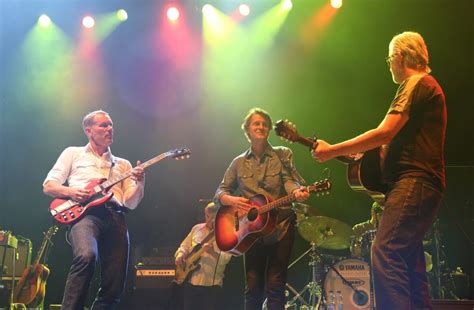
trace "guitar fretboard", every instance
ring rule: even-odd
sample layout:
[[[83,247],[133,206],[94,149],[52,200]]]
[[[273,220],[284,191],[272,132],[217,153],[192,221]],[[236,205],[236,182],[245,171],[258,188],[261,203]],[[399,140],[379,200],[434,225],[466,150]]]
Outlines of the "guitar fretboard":
[[[43,255],[47,245],[50,241],[51,237],[57,232],[58,228],[59,230],[58,226],[54,225],[48,229],[38,251],[33,265],[38,265]]]
[[[122,174],[112,178],[104,182],[100,185],[102,191],[109,188],[127,178],[131,176],[132,175],[132,171],[133,169],[130,170]],[[173,153],[171,152],[168,152],[161,154],[141,164],[141,167],[146,168],[169,156]]]
[[[273,201],[265,205],[258,208],[258,214],[262,214],[270,211],[275,208],[288,204],[296,200],[296,198],[293,193]],[[326,182],[317,183],[313,185],[307,186],[306,189],[310,192],[322,192],[330,189],[330,184],[328,181],[324,181]]]

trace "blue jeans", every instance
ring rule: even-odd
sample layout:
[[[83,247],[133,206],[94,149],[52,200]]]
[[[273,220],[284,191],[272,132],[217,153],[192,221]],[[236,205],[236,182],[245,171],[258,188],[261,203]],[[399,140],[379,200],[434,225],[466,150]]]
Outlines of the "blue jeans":
[[[101,274],[100,287],[92,307],[93,310],[106,309],[114,309],[118,304],[126,282],[129,252],[129,237],[124,215],[101,206],[93,209],[79,221],[71,226],[67,236],[72,246],[73,258],[67,279],[61,309],[68,310],[83,310],[91,280],[95,271],[96,262],[100,260]]]
[[[443,195],[442,191],[425,180],[418,178],[403,178],[392,186],[387,195],[382,218],[378,228],[374,244],[372,248],[372,262],[376,305],[378,310],[413,309],[432,309],[428,288],[428,284],[425,269],[424,253],[422,243],[423,237],[434,221]]]

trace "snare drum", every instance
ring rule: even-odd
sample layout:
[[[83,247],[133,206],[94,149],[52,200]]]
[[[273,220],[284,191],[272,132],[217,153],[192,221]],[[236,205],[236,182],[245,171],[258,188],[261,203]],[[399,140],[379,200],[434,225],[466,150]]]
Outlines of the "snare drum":
[[[372,300],[371,293],[370,268],[367,262],[353,258],[340,261],[332,266],[335,270],[331,268],[327,273],[324,280],[324,292],[327,305],[334,305],[337,310],[337,306],[343,305],[344,310],[348,310],[371,309]],[[353,288],[345,284],[341,276],[351,284]]]

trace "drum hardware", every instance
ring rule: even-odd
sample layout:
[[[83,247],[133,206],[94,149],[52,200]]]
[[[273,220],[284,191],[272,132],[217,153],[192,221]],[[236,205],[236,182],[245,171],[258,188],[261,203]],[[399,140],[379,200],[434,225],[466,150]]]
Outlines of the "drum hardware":
[[[317,215],[317,211],[304,204],[294,204],[293,209],[297,215],[297,229],[301,236],[310,243],[311,247],[288,266],[288,270],[303,257],[309,254],[310,260],[308,264],[311,269],[311,278],[309,283],[299,291],[287,283],[287,289],[285,293],[288,298],[291,292],[295,296],[286,302],[285,309],[297,309],[299,303],[300,309],[317,310],[337,305],[341,307],[344,303],[344,309],[370,309],[373,298],[371,294],[370,268],[367,262],[356,259],[346,259],[335,264],[331,263],[329,269],[325,263],[326,255],[320,254],[317,249],[342,250],[349,248],[352,229],[344,222],[331,218]],[[267,309],[265,301],[263,309]],[[308,292],[310,297],[305,296]],[[338,270],[338,266],[343,269]]]
[[[432,246],[432,267],[433,276],[432,278],[434,285],[432,292],[433,297],[439,299],[452,299],[456,300],[460,299],[459,295],[453,276],[455,273],[449,267],[440,230],[439,225],[439,220],[436,220],[432,226],[432,233],[430,242]],[[425,262],[428,268],[428,262],[425,255]]]
[[[327,271],[323,257],[317,250],[319,248],[334,250],[348,249],[350,243],[349,241],[353,230],[345,223],[335,219],[323,216],[319,216],[318,211],[307,205],[299,203],[294,203],[293,208],[298,217],[297,225],[298,231],[302,237],[310,243],[311,247],[287,267],[290,268],[304,256],[309,254],[310,260],[308,264],[311,269],[311,278],[309,283],[298,292],[298,291],[288,284],[286,286],[295,296],[286,303],[285,308],[288,309],[292,307],[296,307],[296,303],[300,302],[302,308],[314,310],[319,309],[323,304],[323,294],[322,290],[324,277]],[[309,296],[305,299],[303,295],[309,292]]]
[[[313,241],[310,248],[293,262],[289,266],[288,268],[292,267],[298,261],[307,254],[309,253],[310,260],[308,264],[311,268],[311,279],[309,283],[299,292],[294,289],[291,285],[287,284],[286,285],[292,292],[295,296],[290,300],[286,303],[285,308],[286,309],[296,306],[296,302],[299,301],[305,306],[310,308],[306,309],[319,309],[321,303],[322,291],[322,282],[325,271],[323,262],[321,256],[318,254],[316,245]],[[309,294],[308,302],[302,297],[307,291]]]

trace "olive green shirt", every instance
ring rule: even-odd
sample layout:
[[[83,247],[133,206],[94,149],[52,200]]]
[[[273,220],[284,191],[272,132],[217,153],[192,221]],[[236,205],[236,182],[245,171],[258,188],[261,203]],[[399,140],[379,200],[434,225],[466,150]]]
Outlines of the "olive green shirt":
[[[215,194],[215,201],[220,206],[220,197],[224,195],[239,195],[248,199],[258,194],[262,194],[273,200],[280,198],[288,194],[292,193],[295,189],[299,188],[304,181],[296,170],[293,161],[293,155],[290,149],[282,146],[276,147],[269,145],[264,152],[259,162],[251,149],[249,149],[235,158],[227,169],[223,178]],[[268,244],[282,239],[288,228],[294,218],[294,214],[289,205],[277,208],[279,223],[274,233],[264,238],[264,242]]]

